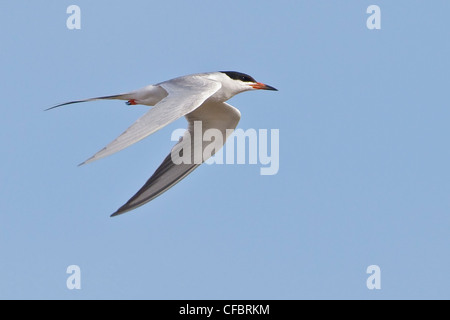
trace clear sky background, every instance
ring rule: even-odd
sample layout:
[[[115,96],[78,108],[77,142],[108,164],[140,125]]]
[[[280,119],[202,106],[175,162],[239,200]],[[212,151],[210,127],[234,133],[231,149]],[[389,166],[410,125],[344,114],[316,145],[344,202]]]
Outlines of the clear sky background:
[[[0,2],[0,88],[1,94],[0,147],[0,298],[36,299],[338,299],[450,298],[450,125],[449,87],[450,47],[448,21],[450,1],[173,1],[17,1]],[[130,107],[119,101],[93,102],[45,112],[45,108],[70,100],[124,92],[186,74],[221,70],[242,71],[280,90],[242,94],[229,101],[243,113],[239,129],[280,129],[280,170],[276,176],[260,176],[260,165],[204,165],[161,197],[134,211],[113,219],[108,217],[143,185],[171,149],[171,131],[187,126],[184,118],[122,152],[83,167],[76,166],[108,143],[148,109],[142,106]],[[81,269],[82,291],[69,291],[66,286],[66,267],[77,264]],[[369,291],[366,286],[366,268],[371,265],[380,265],[382,290]],[[73,3],[81,7],[81,30],[66,29],[66,8]],[[381,7],[382,30],[368,30],[366,8],[374,3]]]

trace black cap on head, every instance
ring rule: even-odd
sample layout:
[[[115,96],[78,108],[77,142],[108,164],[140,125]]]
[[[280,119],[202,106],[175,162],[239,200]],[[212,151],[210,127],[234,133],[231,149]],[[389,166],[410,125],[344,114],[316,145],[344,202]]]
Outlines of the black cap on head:
[[[236,80],[240,80],[244,82],[257,82],[254,78],[246,74],[238,72],[230,71],[220,71],[228,76],[232,79]]]

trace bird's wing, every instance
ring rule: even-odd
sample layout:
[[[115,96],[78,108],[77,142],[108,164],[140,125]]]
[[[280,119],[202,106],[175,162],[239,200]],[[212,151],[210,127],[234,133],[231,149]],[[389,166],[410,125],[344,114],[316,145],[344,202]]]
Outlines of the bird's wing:
[[[92,162],[115,153],[143,139],[165,126],[198,108],[207,99],[221,88],[221,83],[200,77],[192,77],[188,79],[182,78],[158,84],[167,91],[168,95],[158,103],[150,110],[140,118],[117,138],[93,156],[80,165]]]
[[[188,175],[216,152],[222,148],[227,138],[236,127],[240,119],[240,113],[237,109],[226,103],[205,103],[202,106],[186,116],[189,123],[188,129],[180,140],[173,148],[171,152],[155,172],[140,190],[124,205],[115,212],[112,216],[116,216],[141,206],[157,197],[172,187]],[[221,134],[222,138],[215,137],[212,142],[208,141],[202,141],[198,146],[195,137],[200,134],[203,139],[205,132],[210,129],[215,129],[216,134]],[[179,159],[174,161],[174,155],[182,157],[185,152],[190,152],[190,156],[185,157],[188,161],[180,163]],[[204,154],[206,146],[210,150],[208,154]]]

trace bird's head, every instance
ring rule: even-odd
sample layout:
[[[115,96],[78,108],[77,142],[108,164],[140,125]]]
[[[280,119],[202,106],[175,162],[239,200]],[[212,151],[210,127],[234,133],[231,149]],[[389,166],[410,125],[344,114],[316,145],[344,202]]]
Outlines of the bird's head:
[[[235,89],[238,93],[246,91],[255,90],[266,90],[279,91],[273,87],[257,81],[252,77],[246,74],[238,72],[230,71],[221,71],[222,74],[226,75],[227,81],[226,85],[230,87],[231,89]]]

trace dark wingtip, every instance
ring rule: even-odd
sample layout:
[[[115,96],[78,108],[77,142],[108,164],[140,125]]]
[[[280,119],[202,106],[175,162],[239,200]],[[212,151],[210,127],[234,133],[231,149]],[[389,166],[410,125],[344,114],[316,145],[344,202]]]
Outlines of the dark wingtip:
[[[46,109],[43,111],[48,111],[62,106],[66,104],[60,104],[62,105],[57,105]]]
[[[110,217],[112,218],[123,214],[127,212],[129,210],[124,210],[124,206],[121,207],[114,212]]]
[[[67,105],[74,104],[78,103],[85,102],[85,100],[81,100],[77,101],[73,101],[61,104],[45,109],[44,111],[47,111],[57,108]]]
[[[58,107],[59,106],[56,106],[52,107],[49,108],[43,110],[45,111],[48,111]]]
[[[131,208],[126,204],[124,205],[118,209],[109,217],[115,217],[121,215],[130,211],[134,209],[135,208]]]
[[[120,215],[123,214],[118,211],[117,211],[111,215],[109,216],[112,218]]]

